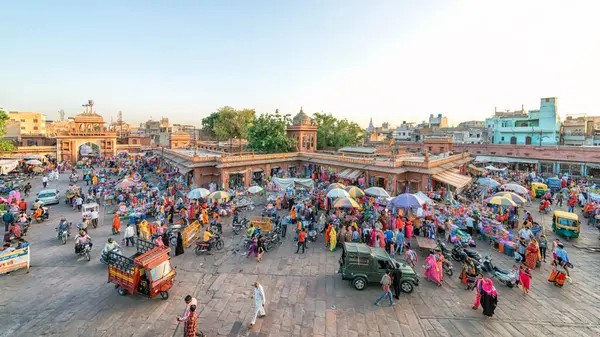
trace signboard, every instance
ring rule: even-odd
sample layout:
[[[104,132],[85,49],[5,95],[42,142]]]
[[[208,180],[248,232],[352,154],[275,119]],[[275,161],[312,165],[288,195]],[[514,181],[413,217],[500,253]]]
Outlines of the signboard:
[[[195,221],[183,229],[182,234],[184,246],[188,249],[194,242],[198,235],[200,224],[198,221]]]
[[[20,269],[25,268],[29,269],[30,265],[30,247],[26,247],[28,248],[19,249],[9,252],[0,255],[0,274],[4,274],[10,272]]]

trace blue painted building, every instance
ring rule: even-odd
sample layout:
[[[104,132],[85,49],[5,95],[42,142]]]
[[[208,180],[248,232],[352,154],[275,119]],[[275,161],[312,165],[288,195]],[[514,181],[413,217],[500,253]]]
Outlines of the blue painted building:
[[[556,145],[560,143],[560,136],[561,124],[557,109],[557,97],[542,98],[539,110],[530,110],[526,113],[523,106],[521,110],[501,112],[496,110],[493,117],[486,119],[485,124],[489,131],[491,137],[489,141],[493,144],[522,144],[545,145]]]

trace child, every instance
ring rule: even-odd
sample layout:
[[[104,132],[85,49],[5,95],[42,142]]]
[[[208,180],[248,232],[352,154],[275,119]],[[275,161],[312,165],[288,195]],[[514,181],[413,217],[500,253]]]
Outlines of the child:
[[[518,287],[520,283],[520,271],[518,266],[517,265],[513,265],[513,269],[512,273],[514,276],[516,281],[516,286]]]
[[[411,266],[413,269],[415,266],[417,262],[418,264],[418,258],[416,254],[411,248],[410,243],[406,243],[407,249],[405,257],[406,260]]]
[[[519,278],[521,286],[522,286],[523,294],[526,295],[528,294],[530,288],[531,274],[531,273],[529,268],[524,268],[522,265],[519,270]]]
[[[395,240],[394,238],[390,243],[389,248],[390,246],[390,250],[389,252],[391,257],[394,258],[395,258],[396,245]]]

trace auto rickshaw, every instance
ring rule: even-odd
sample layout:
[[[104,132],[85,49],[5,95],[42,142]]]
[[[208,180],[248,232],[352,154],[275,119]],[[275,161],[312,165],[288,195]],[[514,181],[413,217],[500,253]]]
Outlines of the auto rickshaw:
[[[531,188],[535,195],[535,197],[540,197],[545,194],[548,189],[548,187],[546,184],[542,183],[533,182],[531,185]]]
[[[580,230],[580,224],[577,214],[561,211],[554,211],[553,216],[552,225],[552,229],[557,235],[565,237],[567,240],[571,238],[578,238]]]
[[[176,273],[173,267],[169,256],[170,248],[163,246],[159,246],[149,241],[138,238],[136,242],[136,254],[130,257],[126,257],[115,252],[109,252],[108,265],[108,283],[114,283],[118,293],[122,296],[138,293],[147,297],[153,297],[160,295],[162,299],[168,299],[169,296],[168,291],[172,286]]]
[[[546,183],[550,190],[554,193],[555,193],[561,190],[561,181],[559,178],[555,177],[551,177],[546,180]]]

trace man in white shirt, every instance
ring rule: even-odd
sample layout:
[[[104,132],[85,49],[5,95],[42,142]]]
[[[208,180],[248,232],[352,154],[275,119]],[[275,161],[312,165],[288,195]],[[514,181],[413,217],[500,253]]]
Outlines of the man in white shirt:
[[[126,246],[130,246],[129,245],[130,242],[133,247],[134,245],[134,240],[135,232],[135,228],[128,223],[127,226],[127,227],[124,232],[124,237],[126,241]]]
[[[258,283],[260,282],[255,282],[254,287],[254,293],[253,297],[255,301],[255,311],[252,320],[250,324],[250,328],[255,324],[257,317],[263,318],[266,314],[264,307],[266,300],[263,287]]]
[[[44,188],[46,188],[48,183],[48,178],[45,174],[45,177],[44,175],[42,179],[43,187]]]

